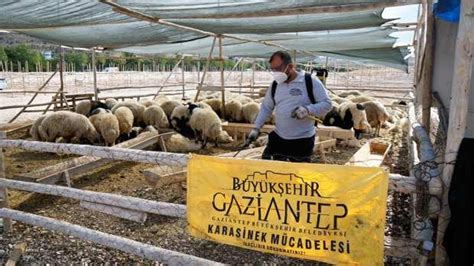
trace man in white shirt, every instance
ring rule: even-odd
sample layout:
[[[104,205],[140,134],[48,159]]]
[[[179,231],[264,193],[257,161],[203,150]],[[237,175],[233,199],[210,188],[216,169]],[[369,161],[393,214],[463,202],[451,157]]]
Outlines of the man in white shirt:
[[[275,114],[275,130],[269,134],[267,145],[261,158],[266,159],[299,162],[310,162],[314,146],[315,132],[314,120],[308,116],[324,116],[332,107],[331,101],[322,83],[318,79],[312,78],[310,74],[305,74],[303,71],[297,72],[289,54],[283,51],[277,51],[271,57],[269,61],[272,73],[275,80],[267,91],[259,112],[255,122],[255,127],[250,133],[248,137],[248,142],[253,141],[259,136],[260,130],[264,123],[271,115],[274,110]]]

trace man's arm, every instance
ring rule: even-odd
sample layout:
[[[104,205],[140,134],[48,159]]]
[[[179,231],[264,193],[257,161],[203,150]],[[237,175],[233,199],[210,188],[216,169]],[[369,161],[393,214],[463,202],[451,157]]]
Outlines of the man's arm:
[[[255,128],[260,129],[261,129],[264,124],[272,114],[274,107],[274,102],[272,98],[271,91],[272,85],[270,85],[270,86],[267,90],[264,98],[261,104],[259,112],[255,121]]]
[[[327,93],[327,91],[324,86],[319,79],[312,78],[313,84],[313,93],[317,101],[315,104],[311,104],[305,107],[308,109],[309,113],[315,116],[319,117],[323,116],[331,110],[332,106],[332,102]]]

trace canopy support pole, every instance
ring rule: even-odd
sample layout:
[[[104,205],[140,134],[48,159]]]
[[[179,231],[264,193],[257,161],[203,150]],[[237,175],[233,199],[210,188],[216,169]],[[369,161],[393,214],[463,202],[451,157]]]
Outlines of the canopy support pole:
[[[209,54],[206,64],[204,68],[202,76],[197,88],[196,96],[195,97],[194,102],[197,102],[200,92],[204,82],[204,80],[208,70],[214,49],[217,37],[214,37]]]
[[[221,72],[220,75],[221,83],[221,87],[222,107],[222,111],[225,117],[226,112],[225,105],[225,88],[224,71],[225,63],[224,65],[223,48],[223,37],[221,36],[219,36],[219,56]]]
[[[473,64],[474,44],[474,1],[461,1],[460,17],[455,48],[454,68],[449,113],[449,124],[445,151],[443,175],[442,174],[443,188],[443,194],[441,210],[438,221],[436,247],[436,265],[446,265],[447,258],[445,249],[442,244],[446,228],[450,219],[450,211],[448,203],[448,194],[453,172],[459,146],[465,135],[469,100],[471,83],[471,76]]]
[[[425,21],[426,36],[425,43],[425,49],[424,51],[426,59],[422,68],[421,85],[419,89],[422,89],[422,103],[422,124],[428,133],[430,130],[431,111],[432,101],[432,77],[433,67],[434,47],[435,43],[434,26],[434,17],[432,9],[432,0],[428,0],[427,5]],[[425,2],[426,0],[422,1]]]
[[[95,102],[96,101],[98,101],[98,96],[97,79],[96,67],[95,52],[95,48],[92,48],[92,59],[93,77],[94,95]]]
[[[156,98],[162,90],[175,71],[176,69],[184,58],[184,55],[183,55],[174,66],[171,71],[167,78],[165,80],[157,91],[153,99],[157,99]]]
[[[185,74],[184,69],[185,65],[184,58],[184,54],[181,61],[181,71],[182,69],[181,73],[182,87],[182,98],[184,101],[185,97]]]
[[[60,54],[59,66],[60,76],[60,96],[61,94],[60,101],[60,109],[64,108],[63,107],[63,105],[64,85],[63,73],[64,71],[64,56],[63,52],[62,45],[59,46]]]

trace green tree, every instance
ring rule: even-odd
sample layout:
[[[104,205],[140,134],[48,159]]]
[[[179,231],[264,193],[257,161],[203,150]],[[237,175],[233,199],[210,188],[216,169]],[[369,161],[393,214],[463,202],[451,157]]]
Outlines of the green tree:
[[[8,59],[8,57],[3,46],[0,46],[0,61],[2,61],[6,62]]]
[[[8,57],[8,59],[12,61],[15,69],[17,66],[17,62],[19,62],[23,65],[27,60],[30,66],[32,66],[41,62],[42,58],[41,54],[39,52],[32,49],[28,46],[25,44],[15,45],[17,46],[8,47],[4,50]],[[34,68],[30,68],[31,71]]]
[[[69,64],[73,64],[76,70],[77,71],[82,70],[83,67],[89,63],[89,59],[87,54],[83,52],[81,52],[73,51],[73,52],[65,54],[65,62]]]

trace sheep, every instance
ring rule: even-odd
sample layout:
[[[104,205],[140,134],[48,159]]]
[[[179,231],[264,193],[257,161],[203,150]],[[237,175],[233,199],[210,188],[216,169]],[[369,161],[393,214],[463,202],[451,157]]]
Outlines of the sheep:
[[[368,125],[366,114],[363,106],[362,105],[349,102],[345,102],[338,107],[333,107],[326,115],[322,123],[327,126],[336,126],[345,129],[349,129],[354,128],[356,137],[359,138],[361,133],[371,129],[369,123]]]
[[[253,124],[255,121],[259,112],[260,106],[258,103],[252,102],[244,105],[243,105],[242,109],[243,115],[245,122],[247,122]]]
[[[168,152],[176,152],[185,153],[190,152],[197,151],[201,148],[200,145],[189,139],[180,134],[173,134],[171,137],[165,140],[165,145],[167,149]]]
[[[169,100],[162,102],[160,106],[163,110],[170,121],[172,113],[175,108],[176,107],[180,105],[181,105],[181,103],[177,101],[173,100]]]
[[[209,139],[215,141],[216,148],[218,145],[218,138],[222,131],[222,126],[220,118],[218,117],[216,113],[208,109],[200,108],[196,108],[193,112],[190,118],[189,123],[190,126],[199,140],[200,138],[202,141],[202,148],[205,148]]]
[[[120,134],[121,134],[129,136],[130,132],[132,131],[134,118],[132,111],[128,108],[124,106],[123,106],[116,109],[114,114],[117,118],[119,125]]]
[[[121,107],[126,107],[130,109],[132,111],[134,119],[134,125],[138,126],[142,124],[143,120],[143,114],[145,110],[145,106],[135,101],[126,100],[128,101],[121,102],[117,104],[112,108],[112,112],[115,114],[116,110]]]
[[[358,91],[346,91],[348,92],[343,92],[338,95],[341,97],[346,97],[350,95],[353,95],[358,96],[363,95]]]
[[[241,122],[243,118],[242,109],[242,103],[236,100],[231,100],[225,104],[226,115],[225,118],[226,119],[231,122]]]
[[[95,101],[85,100],[87,101],[82,101],[76,104],[75,111],[76,113],[81,114],[86,116],[90,116],[90,113],[94,110],[98,108],[109,109],[107,105],[106,104],[99,101]]]
[[[157,103],[157,104],[161,106],[161,104],[162,104],[167,101],[169,101],[169,98],[165,95],[160,95],[158,96],[153,100]]]
[[[162,108],[156,105],[152,105],[147,108],[146,108],[144,113],[143,115],[144,123],[149,126],[153,126],[156,128],[168,128],[169,126],[168,118]]]
[[[144,99],[139,102],[139,103],[146,107],[146,108],[151,106],[153,105],[157,105],[157,106],[161,105],[157,102],[153,100],[148,99]]]
[[[375,127],[375,137],[379,136],[380,130],[381,125],[386,121],[389,119],[389,115],[383,104],[377,101],[367,101],[360,104],[365,107],[364,108],[367,116],[367,119],[369,123],[372,127]]]
[[[43,140],[50,142],[54,142],[57,138],[62,137],[66,142],[70,142],[72,138],[80,139],[85,138],[91,143],[98,143],[100,136],[93,125],[86,116],[68,111],[57,111],[57,112],[50,114],[43,119],[38,129]]]
[[[200,108],[206,108],[214,111],[210,105],[204,102],[197,102],[196,105]]]
[[[47,115],[43,115],[41,116],[35,120],[35,121],[32,125],[29,131],[30,135],[32,136],[33,140],[37,141],[41,141],[44,139],[42,139],[39,131],[39,127],[42,122]]]
[[[361,96],[357,96],[349,100],[352,102],[355,103],[361,103],[371,101],[376,101],[375,98],[367,96],[359,95]]]
[[[189,125],[190,114],[189,111],[188,106],[184,105],[179,105],[174,108],[174,109],[171,115],[170,123],[172,127],[173,128],[180,133],[186,136],[193,136],[193,132]]]
[[[333,103],[334,102],[338,104],[341,104],[345,102],[346,102],[350,101],[346,99],[338,96],[336,95],[331,95],[330,97]]]
[[[222,117],[222,101],[220,99],[212,98],[214,99],[209,99],[202,101],[205,103],[209,105],[219,117]]]
[[[89,119],[96,129],[98,133],[102,136],[106,146],[111,146],[115,145],[115,141],[116,141],[120,134],[119,122],[116,116],[109,112],[100,112],[90,116]]]
[[[119,102],[116,99],[112,98],[107,98],[105,101],[105,103],[109,109],[111,109]]]
[[[367,120],[367,116],[363,106],[362,105],[350,102],[347,102],[340,105],[338,109],[339,114],[343,121],[343,128],[349,129],[353,127],[354,128],[356,137],[360,137],[361,132],[370,132],[370,125]]]
[[[217,141],[220,143],[229,143],[233,142],[233,138],[226,132],[228,131],[222,130],[218,137]]]
[[[403,118],[401,119],[396,121],[396,122],[388,131],[391,133],[396,133],[401,132],[405,133],[408,132],[410,125],[409,121],[407,118]]]

